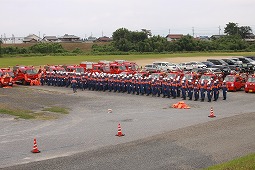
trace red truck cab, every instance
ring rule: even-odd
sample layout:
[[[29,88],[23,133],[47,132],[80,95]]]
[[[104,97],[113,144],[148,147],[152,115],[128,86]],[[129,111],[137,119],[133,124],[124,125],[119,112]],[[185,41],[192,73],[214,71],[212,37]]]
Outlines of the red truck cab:
[[[245,79],[243,79],[240,75],[236,74],[237,75],[227,75],[224,80],[225,80],[228,90],[229,91],[233,91],[242,90],[240,89],[244,88],[245,84]]]
[[[12,86],[13,84],[13,80],[14,76],[13,72],[9,69],[5,68],[1,68],[0,71],[0,87]]]
[[[255,92],[255,75],[250,75],[248,78],[246,83],[245,84],[245,88],[244,89],[246,93],[251,92]]]
[[[31,83],[31,80],[35,80],[39,78],[38,73],[36,69],[32,66],[18,66],[18,65],[13,67],[14,77],[15,75],[14,81],[20,83],[24,84],[22,85],[27,85]]]

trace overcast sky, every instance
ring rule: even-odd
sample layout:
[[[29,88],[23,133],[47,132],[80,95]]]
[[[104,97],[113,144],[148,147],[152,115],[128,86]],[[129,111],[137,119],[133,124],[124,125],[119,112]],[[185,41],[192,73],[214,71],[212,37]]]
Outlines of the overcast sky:
[[[255,0],[0,0],[0,34],[7,37],[16,36],[26,36],[29,34],[44,35],[52,35],[61,36],[65,34],[70,34],[79,36],[82,38],[92,35],[98,37],[103,35],[107,36],[111,36],[114,31],[119,28],[126,28],[133,31],[145,28],[151,30],[153,35],[158,35],[165,36],[169,33],[193,34],[194,27],[194,36],[218,34],[220,25],[222,34],[224,32],[224,28],[228,22],[232,22],[237,23],[241,26],[251,26],[255,33]]]

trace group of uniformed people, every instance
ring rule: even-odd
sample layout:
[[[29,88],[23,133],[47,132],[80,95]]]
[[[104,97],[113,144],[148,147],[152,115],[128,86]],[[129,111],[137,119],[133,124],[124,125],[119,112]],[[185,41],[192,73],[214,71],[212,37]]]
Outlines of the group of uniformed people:
[[[208,102],[211,102],[212,100],[217,101],[221,90],[223,95],[223,100],[226,100],[227,94],[227,89],[226,82],[221,83],[217,80],[208,80],[210,81],[203,80],[200,82],[197,80],[191,80],[167,78],[162,77],[154,78],[150,76],[146,77],[133,76],[129,75],[130,76],[116,74],[96,73],[64,73],[46,72],[41,74],[40,81],[41,85],[55,86],[64,87],[72,87],[74,93],[77,92],[77,89],[85,90],[86,89],[94,91],[100,91],[119,92],[139,95],[154,96],[166,98],[173,98],[180,97],[184,100],[188,99],[198,101],[199,99],[203,102],[207,98]]]

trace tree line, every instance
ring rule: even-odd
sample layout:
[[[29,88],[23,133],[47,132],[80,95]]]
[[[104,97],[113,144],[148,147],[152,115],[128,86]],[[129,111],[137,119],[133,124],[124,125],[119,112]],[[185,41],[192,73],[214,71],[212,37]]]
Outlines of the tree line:
[[[173,41],[167,41],[166,37],[158,36],[152,36],[150,30],[143,29],[140,31],[131,31],[125,28],[120,28],[115,31],[112,36],[114,40],[110,43],[105,45],[100,45],[94,44],[92,47],[92,54],[127,54],[131,52],[138,53],[158,53],[181,52],[204,51],[255,51],[255,43],[248,43],[243,39],[248,38],[253,35],[252,30],[249,26],[241,26],[239,27],[237,23],[233,23],[229,22],[226,26],[224,30],[225,35],[218,38],[207,40],[202,40],[196,39],[189,35],[182,36],[181,39]],[[63,48],[61,44],[57,43],[38,43],[28,48],[9,47],[1,48],[1,54],[11,55],[20,54],[40,54],[44,55],[48,54],[55,55],[74,55],[84,53],[78,48],[72,51],[68,51]]]

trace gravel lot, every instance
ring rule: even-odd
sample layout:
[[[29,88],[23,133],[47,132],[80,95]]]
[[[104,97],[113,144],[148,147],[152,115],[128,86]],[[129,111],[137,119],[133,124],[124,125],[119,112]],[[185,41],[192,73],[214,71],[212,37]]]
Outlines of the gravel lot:
[[[0,168],[20,164],[44,160],[48,161],[29,164],[10,168],[11,169],[29,169],[37,164],[43,169],[70,169],[74,169],[72,162],[68,167],[65,163],[77,161],[77,169],[106,169],[105,168],[116,169],[114,161],[119,162],[118,168],[129,169],[143,169],[148,166],[148,169],[187,169],[197,169],[232,159],[255,151],[255,139],[254,132],[255,128],[254,101],[254,94],[247,94],[242,91],[234,93],[229,93],[227,101],[222,101],[222,96],[219,101],[210,103],[206,102],[185,101],[192,108],[188,110],[180,110],[169,108],[172,104],[177,103],[181,99],[166,99],[154,97],[130,95],[121,93],[86,91],[80,91],[74,94],[70,88],[41,86],[25,87],[18,86],[11,89],[0,89],[0,103],[5,106],[37,111],[50,106],[58,106],[70,108],[70,114],[55,120],[46,121],[40,120],[17,120],[7,116],[0,117],[0,152]],[[121,138],[115,137],[118,123],[121,123],[123,132],[127,135]],[[40,154],[31,154],[34,136],[37,140]],[[208,118],[212,106],[216,117],[212,119]],[[113,113],[107,113],[108,109],[112,109]],[[57,159],[47,160],[52,158]]]

